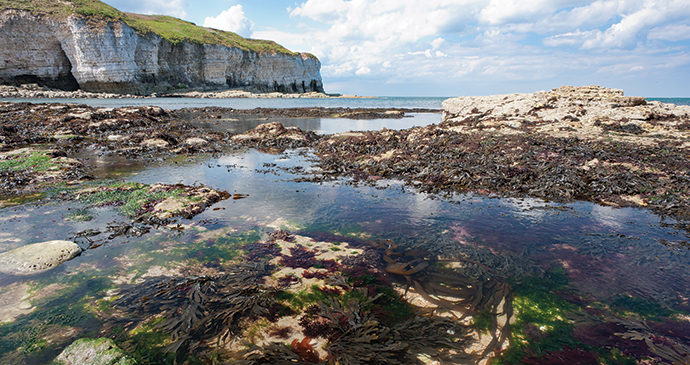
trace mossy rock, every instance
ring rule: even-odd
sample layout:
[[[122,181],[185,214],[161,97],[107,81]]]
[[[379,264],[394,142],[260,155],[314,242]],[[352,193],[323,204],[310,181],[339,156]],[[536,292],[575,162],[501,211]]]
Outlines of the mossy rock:
[[[92,339],[84,338],[74,342],[69,346],[55,359],[54,364],[59,365],[134,365],[138,363],[123,351],[109,338]]]

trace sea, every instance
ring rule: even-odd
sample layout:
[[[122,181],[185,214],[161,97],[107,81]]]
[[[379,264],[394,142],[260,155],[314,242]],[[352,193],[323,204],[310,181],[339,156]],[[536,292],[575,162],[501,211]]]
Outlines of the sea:
[[[28,99],[8,98],[0,99],[0,101],[15,102],[46,103],[72,103],[83,104],[95,107],[155,106],[171,110],[185,108],[196,108],[214,106],[238,109],[271,108],[325,107],[330,108],[340,107],[359,108],[410,108],[441,109],[443,101],[453,97],[400,97],[383,96],[379,97],[353,98],[290,98],[268,99],[236,98],[219,99],[203,98],[170,98],[162,97],[158,98],[84,99],[48,99],[44,98]],[[667,98],[647,97],[647,100],[658,101],[680,105],[690,105],[690,98],[684,97]]]

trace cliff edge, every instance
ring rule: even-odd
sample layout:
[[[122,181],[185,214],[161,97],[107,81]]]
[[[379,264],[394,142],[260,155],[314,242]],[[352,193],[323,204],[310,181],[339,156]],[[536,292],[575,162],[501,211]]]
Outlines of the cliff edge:
[[[259,92],[305,93],[314,91],[323,92],[319,61],[314,55],[292,52],[271,41],[245,39],[234,33],[201,27],[172,17],[123,13],[99,1],[93,0],[68,0],[64,1],[30,0],[20,2],[0,0],[0,83],[10,85],[32,83],[64,90],[82,90],[92,92],[147,94],[182,88],[198,88],[215,89],[249,87]]]

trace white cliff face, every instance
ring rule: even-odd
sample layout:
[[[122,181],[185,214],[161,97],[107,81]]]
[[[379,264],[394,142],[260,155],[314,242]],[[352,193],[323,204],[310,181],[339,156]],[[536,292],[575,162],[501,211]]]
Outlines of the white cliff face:
[[[322,91],[319,61],[304,54],[291,55],[276,53],[261,54],[221,45],[186,43],[173,44],[155,35],[141,36],[123,22],[95,23],[83,18],[73,16],[63,20],[59,20],[37,17],[26,12],[8,10],[0,14],[0,52],[3,62],[0,66],[0,82],[10,84],[37,82],[51,87],[70,88],[80,88],[86,91],[125,93],[147,93],[166,90],[180,84],[190,87],[228,87],[250,86],[262,92],[299,92]]]
[[[37,18],[25,12],[7,11],[0,15],[0,81],[21,83],[45,80],[48,86],[74,90],[78,86],[71,73],[71,65],[63,49],[55,31],[56,25],[52,20]]]

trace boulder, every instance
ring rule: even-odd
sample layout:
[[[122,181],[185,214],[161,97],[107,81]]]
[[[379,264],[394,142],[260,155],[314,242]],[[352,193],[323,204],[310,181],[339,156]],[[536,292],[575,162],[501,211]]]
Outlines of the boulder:
[[[70,260],[79,254],[82,250],[76,243],[69,241],[58,240],[48,241],[26,245],[10,251],[6,252],[0,254],[0,272],[12,275],[32,275],[46,271],[60,265],[65,262]]]
[[[138,363],[118,347],[111,339],[107,338],[92,339],[84,338],[74,342],[69,346],[55,359],[55,363],[61,365],[134,365]]]

